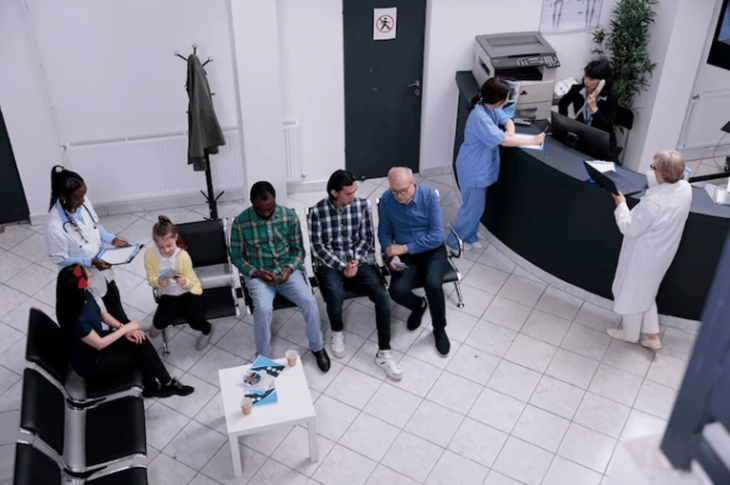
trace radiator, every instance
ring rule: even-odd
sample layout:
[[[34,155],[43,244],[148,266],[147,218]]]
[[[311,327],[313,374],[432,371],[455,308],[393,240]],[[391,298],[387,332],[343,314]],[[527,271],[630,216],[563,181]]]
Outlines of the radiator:
[[[206,190],[205,172],[195,172],[187,162],[188,136],[183,132],[147,136],[73,142],[68,143],[64,158],[70,169],[79,173],[85,180],[90,189],[90,196],[96,205],[120,202],[127,202],[159,197],[198,193]],[[210,155],[213,184],[216,194],[225,189],[242,187],[244,178],[238,129],[224,129],[226,145],[219,147],[219,153]]]
[[[724,133],[720,129],[730,120],[730,90],[700,93],[692,98],[679,141],[679,149],[704,148],[715,148],[722,139],[723,146],[730,145],[730,136],[723,138]]]
[[[300,125],[297,120],[288,120],[283,122],[284,128],[285,157],[287,173],[287,181],[300,181],[304,178],[301,153],[301,134]]]

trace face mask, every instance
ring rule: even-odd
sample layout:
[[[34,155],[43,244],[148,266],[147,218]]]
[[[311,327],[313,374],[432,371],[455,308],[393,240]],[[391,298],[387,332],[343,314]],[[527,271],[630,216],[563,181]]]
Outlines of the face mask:
[[[650,170],[646,172],[646,175],[649,189],[650,188],[658,185],[658,183],[655,170]]]

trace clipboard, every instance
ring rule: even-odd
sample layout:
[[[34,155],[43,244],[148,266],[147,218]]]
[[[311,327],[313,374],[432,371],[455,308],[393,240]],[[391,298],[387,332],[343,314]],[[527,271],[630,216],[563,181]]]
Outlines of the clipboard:
[[[598,183],[603,188],[614,194],[618,195],[619,191],[620,191],[626,196],[634,195],[642,191],[644,187],[638,187],[622,177],[620,174],[612,171],[604,173],[595,168],[588,162],[584,160],[584,165],[591,179]]]
[[[125,264],[131,262],[144,245],[139,244],[121,248],[108,248],[101,251],[96,257],[98,259],[114,265],[121,264]]]

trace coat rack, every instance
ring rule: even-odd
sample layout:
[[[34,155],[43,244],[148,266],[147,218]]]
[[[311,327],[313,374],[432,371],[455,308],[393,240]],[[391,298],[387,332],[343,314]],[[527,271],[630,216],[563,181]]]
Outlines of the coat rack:
[[[222,191],[215,197],[214,192],[208,146],[204,148],[204,153],[205,173],[207,190],[207,194],[201,190],[200,192],[204,197],[209,207],[210,219],[214,220],[218,219],[217,206],[217,201],[225,191]],[[212,146],[216,150],[212,152],[217,154],[217,146],[225,144],[224,139],[213,110],[211,100],[210,105],[210,110],[209,117],[211,114],[215,123],[215,127],[210,135],[214,140],[218,136],[220,143],[215,142]],[[174,55],[184,60],[188,63],[191,61],[189,57],[185,57],[176,51]],[[213,57],[209,57],[206,61],[201,64],[201,68],[213,61]],[[197,44],[192,44],[193,56],[197,57]],[[205,79],[204,83],[206,92],[210,89]],[[188,130],[188,137],[192,135],[189,125]],[[188,111],[190,117],[190,105]],[[188,77],[190,75],[190,71],[188,71]],[[190,82],[190,77],[187,80]],[[211,96],[215,93],[210,93]]]

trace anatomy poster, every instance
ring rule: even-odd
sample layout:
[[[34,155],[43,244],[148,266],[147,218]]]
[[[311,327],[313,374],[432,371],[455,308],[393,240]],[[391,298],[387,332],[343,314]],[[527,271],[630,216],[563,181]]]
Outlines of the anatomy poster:
[[[602,6],[602,0],[543,0],[542,14],[541,18],[540,31],[543,33],[552,33],[598,29]]]

